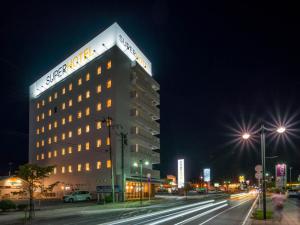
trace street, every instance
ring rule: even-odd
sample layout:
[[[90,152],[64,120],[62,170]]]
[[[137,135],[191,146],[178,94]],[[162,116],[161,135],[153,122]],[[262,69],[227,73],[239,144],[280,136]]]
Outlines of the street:
[[[166,200],[158,204],[142,207],[124,208],[126,207],[115,208],[108,204],[109,208],[104,208],[100,205],[88,204],[87,203],[79,204],[77,206],[66,204],[64,208],[55,208],[49,205],[49,209],[44,209],[40,211],[36,211],[36,217],[32,224],[47,225],[82,225],[89,224],[94,225],[107,224],[125,224],[130,225],[137,224],[141,225],[146,224],[152,225],[159,224],[222,224],[233,225],[237,224],[242,225],[254,200],[254,196],[244,196],[240,198],[230,199],[228,195],[212,195],[208,196],[192,196],[186,200],[184,197],[180,197]],[[0,216],[0,224],[21,224],[22,214],[14,214],[20,216],[6,215]]]

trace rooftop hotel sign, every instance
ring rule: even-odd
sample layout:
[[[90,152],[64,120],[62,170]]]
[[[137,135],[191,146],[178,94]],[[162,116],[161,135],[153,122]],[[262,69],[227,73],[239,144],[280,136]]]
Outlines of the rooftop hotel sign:
[[[77,70],[92,60],[96,57],[102,54],[111,48],[116,45],[128,56],[131,61],[135,61],[144,68],[144,69],[151,77],[152,73],[151,63],[133,42],[126,34],[117,23],[115,23],[112,25],[81,48],[46,74],[30,86],[30,97],[35,98],[52,86],[64,79]]]

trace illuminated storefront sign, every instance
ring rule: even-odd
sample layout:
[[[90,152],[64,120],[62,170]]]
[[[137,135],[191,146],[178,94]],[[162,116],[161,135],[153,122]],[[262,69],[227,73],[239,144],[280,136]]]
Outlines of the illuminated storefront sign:
[[[151,63],[133,42],[126,34],[116,22],[108,28],[77,51],[53,69],[30,86],[30,97],[35,98],[43,92],[68,76],[92,60],[96,57],[102,54],[114,46],[118,46],[128,57],[131,61],[135,61],[152,77],[152,72]]]
[[[275,167],[276,183],[276,187],[278,188],[282,188],[286,186],[287,179],[286,174],[287,176],[286,169],[286,164],[277,164]]]
[[[178,162],[178,188],[183,188],[184,186],[185,179],[184,176],[184,159],[179,159]]]
[[[204,181],[206,182],[210,182],[211,180],[210,174],[210,170],[211,169],[207,168],[205,169],[204,170]]]

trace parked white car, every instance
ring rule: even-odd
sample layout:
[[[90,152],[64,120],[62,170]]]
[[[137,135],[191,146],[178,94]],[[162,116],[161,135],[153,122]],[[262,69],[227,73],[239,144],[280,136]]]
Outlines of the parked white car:
[[[63,201],[66,202],[73,202],[84,201],[88,201],[92,199],[90,192],[86,191],[76,191],[68,195],[66,195],[63,197]]]

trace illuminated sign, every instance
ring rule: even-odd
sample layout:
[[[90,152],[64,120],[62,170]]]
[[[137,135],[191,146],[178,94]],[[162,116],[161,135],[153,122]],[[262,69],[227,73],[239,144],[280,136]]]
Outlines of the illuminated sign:
[[[245,177],[243,176],[239,176],[239,182],[241,183],[245,182]]]
[[[133,42],[126,34],[117,23],[115,23],[101,33],[81,48],[42,77],[30,86],[30,97],[35,98],[37,97],[46,90],[53,86],[98,56],[102,54],[114,46],[118,46],[130,60],[136,62],[152,77],[152,67],[151,63]]]
[[[210,174],[210,170],[211,169],[207,168],[205,169],[204,170],[204,181],[206,182],[210,182],[211,180]]]
[[[276,183],[276,187],[278,188],[282,188],[286,186],[287,179],[286,178],[287,173],[286,168],[286,164],[277,164],[275,167]]]
[[[185,179],[184,176],[184,159],[179,159],[178,162],[178,188],[183,188],[184,186]]]

